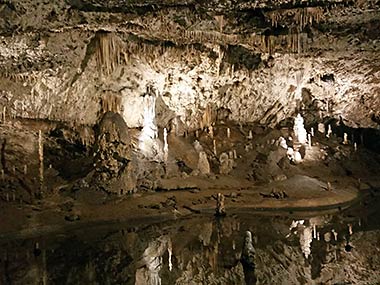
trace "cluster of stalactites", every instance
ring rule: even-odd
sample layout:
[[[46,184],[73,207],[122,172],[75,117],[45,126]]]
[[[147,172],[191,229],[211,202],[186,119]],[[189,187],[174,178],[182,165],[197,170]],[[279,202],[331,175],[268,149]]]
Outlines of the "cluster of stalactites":
[[[209,104],[208,104],[202,114],[200,122],[200,127],[201,129],[212,126],[213,122],[215,122],[216,116],[216,112],[214,108]]]
[[[125,50],[123,43],[118,36],[112,33],[98,33],[97,36],[97,43],[96,58],[98,70],[108,75],[112,73],[118,66],[126,61],[125,54],[124,50]]]
[[[215,31],[187,30],[183,30],[179,36],[179,38],[188,42],[195,43],[201,43],[208,42],[222,44],[237,44],[242,41],[242,37],[238,35],[231,34],[227,34],[220,32]],[[224,26],[219,27],[220,28]]]
[[[118,66],[127,62],[133,57],[138,55],[140,58],[144,58],[152,64],[156,59],[162,57],[165,61],[165,54],[169,53],[171,58],[176,57],[180,59],[189,55],[194,59],[199,58],[193,56],[199,52],[194,46],[194,43],[204,43],[209,42],[217,44],[228,45],[241,44],[253,50],[260,50],[260,52],[272,54],[277,51],[283,51],[295,53],[301,53],[307,50],[307,33],[293,33],[285,35],[268,35],[252,34],[248,36],[234,35],[225,34],[220,32],[190,31],[184,30],[181,35],[182,41],[182,45],[166,45],[163,43],[158,45],[147,43],[132,41],[123,42],[116,33],[103,33],[98,35],[99,42],[96,57],[99,71],[107,75],[111,74]],[[183,46],[183,42],[188,43]]]
[[[281,35],[277,36],[271,35],[267,36],[263,35],[260,36],[261,43],[260,44],[262,51],[266,53],[272,54],[278,49],[286,50],[286,51],[294,53],[301,53],[307,50],[307,33],[296,33],[294,34]]]
[[[302,31],[308,24],[312,25],[314,23],[312,22],[319,23],[323,16],[323,9],[319,7],[309,7],[305,8],[289,9],[276,10],[268,12],[266,15],[271,21],[273,27],[277,27],[279,23],[283,22],[287,18],[293,18],[293,22],[298,25],[300,31]]]
[[[119,113],[123,110],[121,110],[122,103],[122,99],[120,95],[112,93],[113,92],[108,92],[104,93],[101,99],[101,108],[103,113],[105,113],[109,111],[115,113]]]
[[[97,35],[97,40],[96,61],[99,72],[106,75],[109,75],[115,71],[117,67],[126,63],[132,58],[137,56],[144,59],[153,64],[154,60],[160,57],[163,57],[165,53],[169,53],[171,58],[175,57],[180,58],[190,55],[194,55],[197,51],[192,43],[182,46],[168,45],[164,42],[161,44],[153,44],[136,41],[124,41],[115,33],[102,33]]]

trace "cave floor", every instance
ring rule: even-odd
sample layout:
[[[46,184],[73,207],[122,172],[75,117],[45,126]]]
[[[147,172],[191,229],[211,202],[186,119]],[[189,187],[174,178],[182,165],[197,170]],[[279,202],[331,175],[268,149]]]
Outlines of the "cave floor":
[[[7,143],[6,150],[2,149],[2,160],[6,157],[7,170],[1,180],[0,219],[0,238],[34,236],[76,228],[107,223],[130,222],[176,219],[215,212],[217,194],[222,193],[225,197],[226,215],[242,212],[279,212],[292,215],[296,212],[339,211],[358,201],[363,193],[369,193],[372,188],[380,188],[380,179],[375,174],[377,167],[377,155],[363,149],[353,150],[352,145],[348,146],[342,145],[338,138],[327,139],[323,136],[315,137],[312,147],[308,146],[302,163],[296,165],[290,164],[280,168],[272,165],[284,151],[278,152],[271,142],[272,138],[278,138],[282,131],[275,130],[256,136],[258,142],[254,146],[240,135],[237,127],[231,126],[231,141],[225,140],[222,134],[228,126],[219,126],[220,137],[217,132],[215,138],[220,141],[218,148],[220,152],[235,149],[238,155],[232,171],[227,174],[190,175],[183,173],[179,176],[171,173],[168,165],[168,173],[155,181],[155,190],[132,192],[123,196],[106,194],[91,186],[84,190],[71,187],[74,183],[66,181],[52,165],[45,165],[46,182],[53,189],[41,199],[27,200],[16,188],[24,185],[23,191],[32,191],[28,184],[36,184],[38,173],[38,153],[35,146],[39,136],[35,133],[42,126],[23,125],[18,122],[11,125],[1,126],[0,130]],[[169,142],[173,157],[179,158],[180,149],[191,146],[195,138],[169,136]],[[207,134],[199,135],[198,140],[206,146]],[[27,163],[28,176],[22,179],[22,168]],[[260,154],[266,154],[266,162],[260,162]],[[191,165],[191,154],[187,154],[187,164]],[[253,160],[255,168],[260,170],[251,174]],[[323,160],[321,153],[327,154]],[[11,165],[18,166],[13,171]]]

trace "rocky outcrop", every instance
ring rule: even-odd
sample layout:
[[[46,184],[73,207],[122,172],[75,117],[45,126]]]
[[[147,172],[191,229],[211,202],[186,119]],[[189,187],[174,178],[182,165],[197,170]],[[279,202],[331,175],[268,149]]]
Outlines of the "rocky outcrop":
[[[95,177],[101,185],[104,185],[106,190],[112,192],[116,192],[118,194],[125,194],[135,189],[136,185],[136,171],[134,165],[131,147],[131,140],[128,131],[128,129],[122,117],[118,114],[110,112],[107,112],[99,123],[94,152],[96,162],[95,171]]]

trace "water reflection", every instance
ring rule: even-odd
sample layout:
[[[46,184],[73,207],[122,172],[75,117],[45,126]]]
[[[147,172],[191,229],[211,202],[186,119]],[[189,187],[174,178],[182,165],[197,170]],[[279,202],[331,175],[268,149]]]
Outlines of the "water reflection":
[[[218,219],[212,216],[175,220],[157,224],[132,226],[128,224],[76,231],[56,236],[48,236],[24,240],[0,241],[0,284],[136,284],[141,285],[180,284],[330,284],[346,282],[351,283],[375,284],[380,282],[380,232],[376,216],[379,212],[375,210],[364,218],[359,212],[348,212],[337,215],[324,215],[298,218],[285,216],[233,215]]]

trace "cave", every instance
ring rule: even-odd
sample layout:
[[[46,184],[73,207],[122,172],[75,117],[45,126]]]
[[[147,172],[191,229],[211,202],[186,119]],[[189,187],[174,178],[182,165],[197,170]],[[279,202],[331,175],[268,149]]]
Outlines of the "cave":
[[[380,279],[380,57],[380,1],[376,0],[232,0],[228,1],[172,0],[54,0],[0,0],[0,284],[134,284],[138,285],[187,284],[380,284]]]

